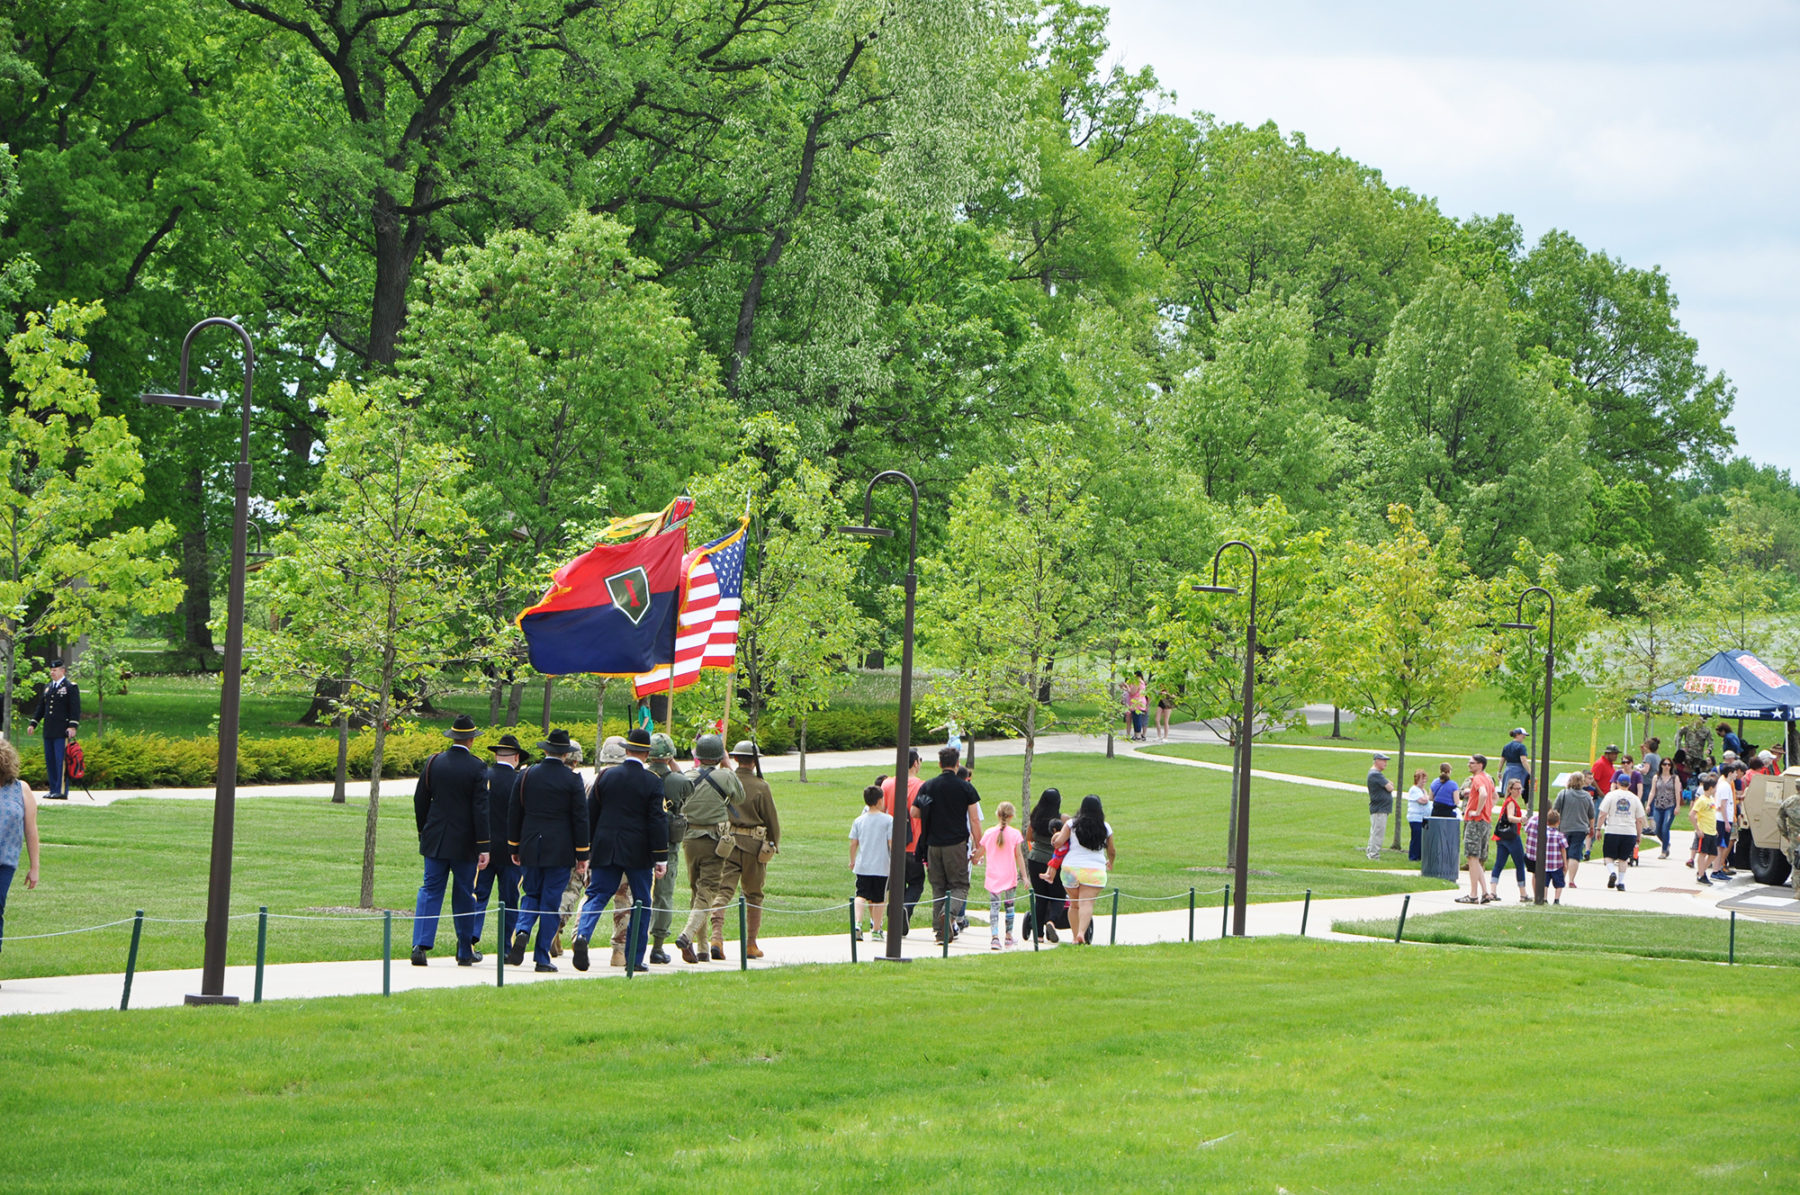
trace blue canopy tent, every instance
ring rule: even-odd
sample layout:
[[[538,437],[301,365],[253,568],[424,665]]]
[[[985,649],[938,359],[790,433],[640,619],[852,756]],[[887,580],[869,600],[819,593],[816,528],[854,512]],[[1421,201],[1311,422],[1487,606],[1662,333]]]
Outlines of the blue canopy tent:
[[[1717,653],[1684,679],[1671,682],[1633,700],[1636,708],[1733,719],[1788,723],[1786,738],[1791,741],[1794,735],[1793,723],[1800,718],[1800,685],[1796,685],[1746,650],[1730,650]]]

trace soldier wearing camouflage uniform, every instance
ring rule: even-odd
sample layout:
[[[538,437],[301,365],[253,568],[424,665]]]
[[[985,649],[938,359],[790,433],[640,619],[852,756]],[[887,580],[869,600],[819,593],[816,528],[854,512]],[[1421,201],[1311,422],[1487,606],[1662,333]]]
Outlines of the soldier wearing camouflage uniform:
[[[743,802],[745,793],[736,775],[724,765],[725,751],[722,736],[708,733],[697,740],[693,751],[696,767],[690,778],[690,793],[682,810],[687,824],[681,843],[689,875],[691,906],[688,921],[675,942],[685,961],[698,964],[706,949],[705,927],[711,920],[711,958],[724,961],[723,932],[724,910],[736,885],[737,873],[718,852],[721,839],[728,836],[732,807]]]
[[[1800,792],[1785,799],[1777,812],[1777,828],[1790,844],[1791,882],[1796,898],[1800,900]]]
[[[663,781],[665,807],[671,845],[666,873],[655,878],[652,897],[653,911],[650,930],[654,944],[648,959],[653,964],[666,964],[671,961],[663,946],[672,922],[674,893],[682,858],[680,844],[685,837],[687,822],[683,810],[692,789],[692,781],[680,772],[675,762],[675,747],[668,734],[656,733],[651,736],[648,768]]]
[[[1677,734],[1677,746],[1684,752],[1691,773],[1697,775],[1707,769],[1710,760],[1712,733],[1701,716],[1696,715],[1691,722],[1680,727]]]

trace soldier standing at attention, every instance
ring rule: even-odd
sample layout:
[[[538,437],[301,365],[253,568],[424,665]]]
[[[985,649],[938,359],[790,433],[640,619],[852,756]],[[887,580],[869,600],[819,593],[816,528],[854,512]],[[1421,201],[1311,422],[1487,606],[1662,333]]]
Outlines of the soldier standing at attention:
[[[67,798],[65,770],[65,758],[68,742],[76,738],[80,717],[80,697],[78,685],[67,680],[63,659],[55,657],[50,664],[50,680],[41,692],[28,728],[34,732],[41,723],[47,774],[46,799],[62,800]]]
[[[502,847],[507,841],[507,820],[510,803],[518,777],[518,769],[530,758],[513,733],[506,733],[489,750],[495,757],[487,772],[490,854],[489,863],[480,869],[476,878],[474,930],[470,943],[479,943],[490,896],[497,885],[504,914],[499,948],[503,950],[511,938],[518,918],[520,871]]]
[[[519,920],[507,953],[507,963],[520,966],[534,928],[537,934],[534,954],[535,972],[554,972],[559,969],[550,961],[550,943],[557,932],[559,895],[567,884],[571,869],[585,875],[589,850],[589,830],[585,790],[580,777],[565,761],[578,750],[565,729],[557,728],[537,745],[546,758],[524,772],[508,813],[509,841],[513,862],[523,868]]]
[[[693,750],[696,768],[690,778],[691,791],[683,810],[688,825],[682,845],[689,873],[691,903],[688,921],[675,943],[687,963],[698,963],[706,952],[705,926],[711,921],[711,958],[724,961],[723,928],[724,908],[736,883],[736,870],[720,852],[736,855],[728,841],[731,806],[743,801],[745,794],[736,774],[722,766],[726,753],[722,737],[714,733],[698,737]]]
[[[757,747],[746,739],[732,749],[738,780],[744,791],[744,799],[733,806],[731,820],[731,832],[736,848],[726,870],[730,880],[731,864],[735,864],[747,904],[747,934],[743,947],[746,958],[760,958],[763,954],[757,945],[763,909],[767,863],[778,850],[779,824],[770,786],[756,773]]]
[[[458,966],[472,966],[480,957],[472,944],[477,928],[473,887],[477,871],[489,865],[490,828],[486,766],[469,751],[478,731],[469,715],[460,715],[446,734],[453,741],[450,747],[427,758],[415,787],[414,802],[424,873],[416,902],[411,963],[424,967],[434,942],[446,883],[450,883]]]
[[[674,894],[682,860],[682,845],[688,825],[683,811],[693,785],[675,763],[675,747],[668,734],[653,733],[650,741],[649,767],[662,781],[670,847],[666,872],[656,877],[653,887],[653,914],[651,922],[652,947],[648,961],[653,964],[666,964],[671,961],[663,946],[672,923]]]

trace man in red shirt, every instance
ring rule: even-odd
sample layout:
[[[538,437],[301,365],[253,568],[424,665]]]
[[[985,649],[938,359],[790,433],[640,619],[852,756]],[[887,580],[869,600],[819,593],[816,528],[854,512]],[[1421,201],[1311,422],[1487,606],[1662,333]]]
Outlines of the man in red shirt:
[[[1497,900],[1487,874],[1486,865],[1489,854],[1496,792],[1493,780],[1486,772],[1488,760],[1484,755],[1474,754],[1469,759],[1470,776],[1464,812],[1464,855],[1470,886],[1469,896],[1456,898],[1456,903],[1485,904]]]
[[[903,892],[906,919],[901,929],[902,937],[909,930],[912,913],[922,894],[925,880],[925,871],[916,854],[920,829],[920,820],[916,813],[909,818],[910,828],[907,844],[906,867]],[[909,753],[907,780],[907,803],[910,810],[923,781],[919,778],[920,755],[914,748]],[[881,780],[882,811],[895,815],[894,803],[895,781],[891,776]]]
[[[1602,754],[1594,763],[1591,770],[1597,787],[1602,795],[1610,792],[1618,758],[1621,750],[1618,745],[1609,745]]]

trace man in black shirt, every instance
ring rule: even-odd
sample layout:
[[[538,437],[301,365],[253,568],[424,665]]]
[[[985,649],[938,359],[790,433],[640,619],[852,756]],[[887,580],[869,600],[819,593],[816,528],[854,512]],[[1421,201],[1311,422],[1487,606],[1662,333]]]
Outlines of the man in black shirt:
[[[973,785],[955,775],[961,757],[958,748],[946,746],[939,751],[940,774],[922,785],[914,801],[913,813],[921,818],[921,836],[927,851],[927,874],[933,890],[933,926],[939,943],[954,937],[955,920],[963,914],[969,886],[971,842],[980,843],[981,823],[978,808],[979,796]]]

